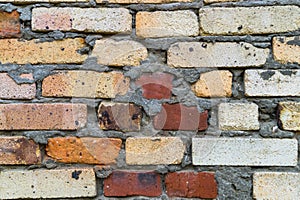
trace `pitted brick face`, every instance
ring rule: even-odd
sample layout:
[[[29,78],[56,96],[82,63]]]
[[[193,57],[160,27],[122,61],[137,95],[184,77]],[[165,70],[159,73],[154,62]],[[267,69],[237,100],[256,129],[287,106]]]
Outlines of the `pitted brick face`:
[[[20,26],[21,28],[20,19],[20,14],[16,11],[11,12],[11,13],[0,11],[0,38],[1,38],[20,37],[21,35]]]

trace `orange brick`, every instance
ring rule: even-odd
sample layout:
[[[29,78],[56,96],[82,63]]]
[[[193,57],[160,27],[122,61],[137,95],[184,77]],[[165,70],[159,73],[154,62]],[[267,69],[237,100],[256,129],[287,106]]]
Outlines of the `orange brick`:
[[[4,12],[0,11],[0,38],[5,37],[5,38],[12,37],[19,37],[20,35],[20,26],[19,13],[16,11],[10,12],[12,13]]]

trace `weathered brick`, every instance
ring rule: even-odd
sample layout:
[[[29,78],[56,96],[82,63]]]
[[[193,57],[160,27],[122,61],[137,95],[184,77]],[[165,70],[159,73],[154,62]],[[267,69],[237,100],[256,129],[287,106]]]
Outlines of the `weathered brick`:
[[[84,126],[86,124],[87,116],[87,105],[82,104],[55,103],[57,104],[0,104],[0,130],[59,130],[74,130]]]
[[[19,13],[16,11],[12,11],[11,13],[0,11],[0,38],[16,37],[20,37],[20,21],[19,17],[20,17]]]
[[[191,86],[192,91],[194,92],[196,96],[201,97],[230,97],[232,94],[232,78],[233,76],[231,72],[227,70],[215,70],[217,71],[212,71],[204,73],[201,73],[200,76],[199,80]]]
[[[136,82],[135,83],[142,88],[143,96],[144,98],[151,99],[167,99],[171,98],[173,85],[172,84],[174,77],[173,75],[166,73],[157,72],[149,74],[151,73],[144,74],[138,78]]]
[[[16,136],[14,137],[0,137],[0,164],[3,165],[20,165],[18,164],[24,165],[39,164],[41,160],[41,156],[40,152],[39,145],[35,143],[31,140],[26,139],[25,137]]]
[[[33,198],[37,199],[44,198],[61,198],[84,197],[91,197],[96,196],[96,184],[95,175],[93,169],[85,168],[72,168],[68,169],[42,170],[9,170],[0,172],[0,199],[14,199]]]
[[[116,163],[116,160],[119,154],[122,142],[121,139],[105,138],[88,138],[90,137],[81,138],[71,137],[63,138],[52,138],[48,139],[48,144],[46,148],[47,155],[53,158],[59,162],[68,163],[76,163],[99,164],[112,164]]]
[[[96,0],[97,3],[106,3],[106,2],[110,3],[127,4],[133,4],[137,3],[144,4],[142,3],[147,4],[149,4],[147,3],[152,4],[165,3],[182,2],[191,2],[194,0]]]
[[[0,73],[0,99],[34,99],[36,94],[36,87],[35,83],[29,84],[18,84],[6,73]],[[33,79],[32,74],[23,74],[19,77],[26,79],[30,79],[31,80]]]
[[[300,26],[300,10],[298,6],[264,6],[262,7],[237,7],[231,8],[227,7],[201,8],[199,12],[200,29],[202,34],[217,35],[236,35],[259,34],[265,34],[286,32],[299,30]],[[266,19],[268,20],[261,20]]]
[[[184,171],[182,172],[175,172],[167,174],[165,181],[166,187],[166,193],[171,197],[177,197],[198,198],[216,198],[217,196],[217,185],[216,181],[214,177],[214,173],[204,172],[192,172]]]
[[[274,41],[272,43],[274,58],[277,61],[285,64],[289,62],[292,63],[300,63],[300,54],[299,56],[300,50],[300,40],[299,36],[295,36],[297,37],[274,37],[272,41]]]
[[[128,196],[158,196],[162,194],[161,178],[157,173],[150,171],[114,171],[108,178],[104,180],[104,196],[117,196],[121,197]]]
[[[244,75],[245,95],[248,96],[300,96],[300,86],[299,88],[300,80],[300,70],[246,70]]]
[[[76,8],[34,8],[32,12],[32,29],[36,31],[49,31],[53,30],[70,31],[95,32],[104,33],[130,33],[132,29],[131,27],[132,21],[132,17],[127,9],[121,8]]]
[[[123,103],[105,102],[101,102],[101,103],[98,110],[98,116],[100,128],[104,130],[115,130],[127,132],[134,131],[139,131],[142,117],[142,111],[141,107],[131,103]]]
[[[280,102],[279,105],[279,123],[281,127],[285,130],[298,131],[300,131],[300,102]]]
[[[51,75],[45,78],[42,83],[42,95],[48,97],[77,97],[100,98],[114,98],[118,95],[125,95],[129,88],[129,78],[125,78],[123,74],[119,72],[101,72],[103,73],[92,71],[79,71],[58,71]]]
[[[140,65],[140,62],[146,59],[148,55],[147,50],[148,49],[141,44],[137,42],[130,40],[115,41],[111,39],[103,39],[101,40],[97,40],[93,49],[91,57],[96,57],[97,59],[97,63],[99,64],[113,66],[136,66]]]
[[[185,106],[182,104],[171,104],[163,103],[161,112],[156,115],[153,120],[153,124],[155,128],[155,129],[162,130],[203,130],[207,129],[208,125],[207,123],[208,113],[207,111],[200,113],[197,108],[198,107],[189,107]]]
[[[191,11],[187,10],[182,10],[180,11],[167,11],[145,12],[138,12],[136,16],[136,32],[137,36],[145,38],[173,37],[182,36],[195,36],[199,34],[199,26],[197,17],[195,13]]]
[[[258,107],[256,104],[252,103],[222,103],[219,105],[218,114],[219,128],[222,130],[258,130],[259,128],[259,124],[258,117],[259,119]]]
[[[259,66],[263,65],[268,57],[269,53],[269,49],[264,49],[255,47],[251,44],[242,42],[238,43],[224,42],[209,43],[199,42],[181,42],[173,44],[169,49],[167,55],[168,59],[167,61],[169,66],[174,67],[181,67],[185,68],[196,67],[248,67]]]
[[[271,199],[278,200],[282,199],[289,200],[299,199],[300,193],[300,173],[284,172],[256,172],[253,176],[253,197],[258,200],[263,199]]]
[[[206,165],[211,166],[218,165],[241,166],[296,166],[297,162],[298,144],[296,139],[276,139],[232,138],[193,138],[192,145],[192,149],[193,165]]]
[[[128,138],[126,141],[126,163],[130,165],[148,165],[169,164],[180,164],[185,150],[185,146],[180,138],[172,137],[140,137],[136,138]]]
[[[3,64],[9,63],[22,64],[51,64],[78,63],[82,63],[87,57],[87,55],[81,55],[76,51],[84,47],[85,48],[84,39],[80,38],[76,38],[74,39],[66,39],[59,41],[47,42],[43,42],[37,39],[33,40],[25,41],[20,41],[16,39],[1,39],[0,42],[1,43],[0,50],[0,62]]]

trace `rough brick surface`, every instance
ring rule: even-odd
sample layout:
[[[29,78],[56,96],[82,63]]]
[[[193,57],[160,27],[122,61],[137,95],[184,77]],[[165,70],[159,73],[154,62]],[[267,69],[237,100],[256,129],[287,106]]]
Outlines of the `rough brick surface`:
[[[253,197],[256,199],[279,199],[298,199],[300,195],[300,173],[284,172],[256,172],[253,176]]]
[[[122,103],[106,102],[102,102],[99,107],[98,112],[98,116],[100,128],[104,130],[117,130],[126,132],[133,131],[139,131],[142,117],[142,111],[141,107],[131,103]]]
[[[227,70],[215,70],[217,71],[212,71],[200,74],[200,78],[197,82],[193,84],[191,88],[195,95],[199,97],[230,97],[232,94],[232,78],[233,76],[231,72]]]
[[[0,38],[16,37],[20,37],[20,21],[19,17],[20,17],[19,13],[16,11],[11,12],[11,13],[0,11]]]
[[[162,193],[161,179],[158,173],[148,171],[114,171],[108,178],[104,180],[104,196],[113,196],[117,197],[117,196],[121,197],[128,196],[160,196]]]
[[[31,99],[35,98],[36,92],[36,87],[35,83],[29,84],[18,84],[6,73],[0,73],[0,99]],[[24,74],[20,76],[21,78],[33,80],[32,74]]]
[[[36,31],[49,31],[53,30],[72,31],[94,32],[105,33],[127,33],[131,32],[132,17],[129,13],[129,10],[122,8],[34,8],[32,12],[32,29]]]
[[[114,98],[118,95],[124,95],[128,91],[129,85],[129,78],[125,78],[123,74],[119,72],[106,72],[82,71],[63,71],[57,72],[47,77],[43,80],[42,87],[42,95],[48,97],[77,97],[100,98]]]
[[[84,45],[84,39],[80,38],[76,38],[74,39],[66,39],[57,41],[47,42],[43,42],[40,40],[18,41],[17,39],[4,39],[0,40],[1,45],[0,48],[0,62],[3,64],[7,63],[24,64],[50,64],[81,63],[88,57],[80,54],[76,51],[86,46]]]
[[[18,165],[20,164],[25,165],[36,164],[40,163],[41,159],[40,148],[39,150],[39,145],[35,143],[31,140],[29,140],[24,137],[21,137],[18,136],[14,137],[0,137],[0,164],[3,165]]]
[[[213,3],[226,2],[230,2],[243,1],[241,0],[204,0],[204,3]]]
[[[298,145],[297,140],[293,139],[259,139],[237,138],[193,138],[192,149],[193,165],[207,165],[211,166],[218,165],[241,166],[297,166],[298,149]]]
[[[139,43],[131,40],[116,41],[109,39],[104,39],[102,40],[97,40],[94,47],[91,57],[96,57],[97,59],[97,63],[99,64],[113,66],[136,66],[140,65],[140,62],[146,59],[148,55],[146,47]]]
[[[47,155],[53,158],[59,162],[70,163],[77,163],[98,164],[112,164],[116,163],[116,160],[119,154],[122,142],[121,139],[105,138],[94,138],[86,137],[82,138],[70,137],[65,138],[52,138],[48,139],[48,144],[46,148]]]
[[[96,0],[97,3],[102,3],[107,2],[111,3],[126,4],[140,3],[141,4],[145,3],[145,4],[149,3],[150,4],[167,3],[180,2],[192,2],[192,0]]]
[[[182,104],[171,104],[163,103],[161,112],[156,115],[153,120],[153,124],[155,128],[156,129],[161,130],[159,129],[166,130],[203,130],[207,129],[208,125],[207,123],[208,113],[207,111],[200,113],[197,108],[198,107],[189,107],[185,106]]]
[[[298,36],[294,37],[274,37],[273,40],[272,44],[273,49],[274,59],[281,63],[283,63],[285,64],[289,62],[292,63],[300,63],[300,54],[299,56],[300,48],[300,37]]]
[[[203,34],[218,35],[236,35],[259,34],[279,33],[284,32],[295,31],[300,28],[300,10],[298,6],[266,6],[262,7],[242,7],[226,8],[222,7],[208,8],[201,8],[199,12],[200,29]]]
[[[83,104],[78,104],[59,103],[55,104],[0,104],[0,130],[74,130],[84,126],[86,124],[87,116],[87,106]]]
[[[219,105],[218,112],[218,116],[219,128],[222,130],[258,130],[259,128],[259,121],[258,119],[259,115],[258,111],[258,107],[256,104],[252,103],[222,103]]]
[[[299,88],[300,80],[300,70],[246,70],[244,75],[245,93],[246,96],[300,96],[300,86]]]
[[[167,11],[145,12],[138,12],[136,16],[136,33],[138,37],[149,38],[169,37],[188,36],[195,36],[199,34],[199,29],[198,20],[196,14],[191,11],[185,10],[180,11]]]
[[[168,196],[175,197],[199,198],[216,198],[217,196],[217,185],[216,181],[214,177],[214,173],[202,172],[173,172],[175,173],[170,173],[166,175],[165,181],[166,187],[166,192]]]
[[[280,102],[278,107],[279,109],[279,123],[284,130],[296,131],[300,131],[300,102]]]
[[[86,197],[91,197],[96,196],[96,184],[95,175],[93,169],[83,168],[71,168],[67,169],[43,170],[15,170],[1,171],[0,174],[0,198],[4,199],[39,198],[59,198]]]
[[[141,137],[137,138],[128,138],[126,141],[126,163],[130,165],[147,165],[168,164],[180,164],[185,150],[185,146],[180,138],[172,137]]]
[[[136,82],[135,83],[142,88],[143,96],[144,98],[151,99],[167,99],[171,98],[173,85],[172,86],[172,81],[174,77],[173,75],[165,73],[157,72],[156,73],[148,74],[144,74],[138,78]]]

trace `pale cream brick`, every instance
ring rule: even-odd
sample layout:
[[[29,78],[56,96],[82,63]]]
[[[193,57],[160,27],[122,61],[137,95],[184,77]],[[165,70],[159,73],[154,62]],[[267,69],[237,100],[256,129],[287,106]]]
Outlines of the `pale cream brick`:
[[[211,43],[195,42],[181,42],[173,44],[169,49],[167,57],[169,57],[167,61],[169,66],[174,67],[181,67],[185,68],[196,67],[246,67],[259,66],[263,65],[268,57],[269,53],[269,49],[264,49],[255,47],[248,43],[240,42],[242,43],[222,42]]]
[[[204,165],[213,166],[217,165],[236,166],[297,166],[298,148],[298,144],[296,139],[271,139],[237,138],[193,138],[192,143],[192,156],[194,165]]]
[[[145,12],[138,12],[136,16],[136,32],[137,36],[145,38],[173,37],[182,36],[194,36],[198,35],[199,31],[199,26],[197,17],[195,13],[191,11],[187,10],[182,10],[178,11],[167,11]]]
[[[256,172],[253,176],[253,197],[258,200],[270,199],[275,200],[294,200],[299,199],[300,195],[300,173],[286,172]]]
[[[300,96],[300,70],[246,70],[244,75],[245,93],[246,96]]]
[[[297,6],[264,6],[262,7],[237,7],[231,8],[227,7],[201,8],[199,12],[200,28],[202,34],[217,35],[236,35],[259,34],[282,33],[282,32],[297,31],[300,27],[300,8]]]
[[[258,118],[259,114],[258,111],[258,107],[256,104],[252,103],[222,103],[219,105],[218,112],[218,116],[219,128],[222,130],[258,130],[259,128],[259,123]]]
[[[116,41],[109,39],[104,39],[102,40],[97,40],[94,47],[91,57],[96,57],[97,59],[97,63],[99,64],[113,66],[136,66],[140,65],[140,62],[146,59],[148,55],[146,47],[139,43],[131,40]]]
[[[96,181],[94,172],[92,168],[72,168],[68,169],[42,170],[9,170],[0,172],[0,199],[38,198],[61,198],[84,197],[91,197],[96,196]]]
[[[300,102],[280,102],[279,105],[279,120],[281,125],[284,130],[296,131],[300,131]]]
[[[297,37],[274,37],[273,40],[273,49],[274,59],[279,62],[285,64],[289,62],[292,63],[300,63],[300,36],[295,36]]]

